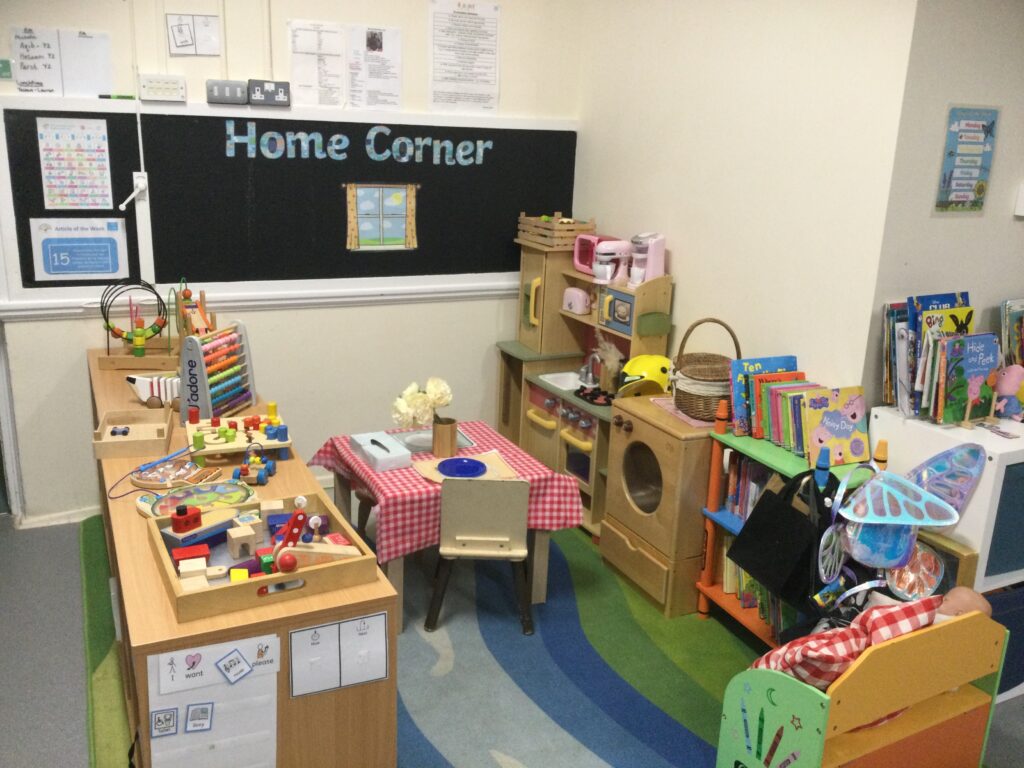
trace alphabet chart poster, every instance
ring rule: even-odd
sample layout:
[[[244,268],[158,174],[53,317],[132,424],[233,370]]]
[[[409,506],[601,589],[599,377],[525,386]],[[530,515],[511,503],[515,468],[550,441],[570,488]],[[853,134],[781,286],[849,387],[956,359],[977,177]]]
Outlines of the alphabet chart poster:
[[[41,117],[36,119],[45,208],[51,210],[113,209],[107,124],[105,119]]]

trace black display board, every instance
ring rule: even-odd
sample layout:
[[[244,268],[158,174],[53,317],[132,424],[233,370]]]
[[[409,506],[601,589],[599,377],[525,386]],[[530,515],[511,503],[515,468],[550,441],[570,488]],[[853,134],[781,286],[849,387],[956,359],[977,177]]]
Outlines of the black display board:
[[[73,279],[57,281],[36,281],[32,247],[30,220],[36,218],[124,218],[128,255],[129,277],[136,281],[140,275],[135,214],[133,205],[124,213],[115,208],[79,210],[50,210],[45,207],[37,117],[60,118],[101,119],[106,120],[111,184],[114,207],[133,192],[133,172],[140,170],[140,158],[136,115],[132,113],[99,113],[5,109],[3,112],[22,285],[27,288],[47,288],[82,285],[104,285],[113,281],[108,279],[91,280]]]
[[[149,190],[156,280],[170,284],[185,276],[194,283],[501,272],[519,269],[519,252],[513,241],[520,211],[537,214],[572,210],[576,135],[573,131],[451,127],[311,121],[258,115],[232,118],[203,116],[143,114],[141,128]],[[349,250],[346,246],[347,217],[346,184],[416,184],[416,248],[407,250]]]

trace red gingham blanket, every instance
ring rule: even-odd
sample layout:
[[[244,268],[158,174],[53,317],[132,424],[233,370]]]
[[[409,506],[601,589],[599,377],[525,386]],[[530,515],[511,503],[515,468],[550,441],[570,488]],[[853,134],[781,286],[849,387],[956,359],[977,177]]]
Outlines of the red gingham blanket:
[[[377,560],[381,563],[439,543],[440,515],[440,485],[424,479],[413,466],[377,473],[350,449],[348,435],[329,438],[307,463],[312,466],[321,466],[365,488],[377,500]],[[459,428],[475,445],[459,450],[458,456],[471,456],[495,449],[520,478],[530,482],[528,524],[530,529],[553,530],[578,526],[582,521],[582,510],[578,483],[572,476],[555,472],[496,432],[484,422],[459,422]],[[413,457],[420,459],[429,458],[429,451]]]
[[[944,598],[937,595],[914,602],[868,609],[857,616],[848,627],[833,629],[796,639],[767,653],[752,664],[752,668],[770,669],[784,672],[821,690],[826,690],[867,647],[903,635],[931,624]]]

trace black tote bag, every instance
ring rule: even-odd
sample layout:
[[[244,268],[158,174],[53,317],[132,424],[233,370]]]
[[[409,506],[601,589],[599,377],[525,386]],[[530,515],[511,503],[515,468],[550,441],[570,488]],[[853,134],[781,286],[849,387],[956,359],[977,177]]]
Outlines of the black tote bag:
[[[825,502],[830,489],[834,492],[836,481],[831,474],[824,490],[819,490],[813,478],[813,470],[807,470],[791,478],[778,493],[765,488],[726,555],[774,595],[802,611],[812,610],[809,598],[821,588],[817,573],[817,552],[823,523],[827,526]],[[794,506],[795,496],[806,481],[810,515],[805,514]]]

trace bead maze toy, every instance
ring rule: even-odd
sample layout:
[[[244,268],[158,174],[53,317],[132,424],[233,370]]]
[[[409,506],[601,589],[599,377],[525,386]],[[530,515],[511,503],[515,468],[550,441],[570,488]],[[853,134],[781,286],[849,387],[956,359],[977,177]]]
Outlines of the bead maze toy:
[[[167,312],[165,303],[152,284],[144,280],[135,281],[127,278],[106,286],[101,296],[100,307],[104,328],[109,333],[109,337],[124,341],[128,354],[113,354],[108,343],[107,355],[98,359],[100,368],[143,368],[171,370],[177,366],[177,360],[169,355],[147,354],[147,342],[161,334],[167,324]],[[133,301],[129,294],[134,291],[140,291],[154,297],[156,304],[156,318],[147,326],[141,312],[141,306]],[[129,328],[125,330],[116,325],[111,318],[111,311],[116,301],[128,294]]]
[[[277,465],[275,460],[267,458],[263,449],[254,444],[250,444],[247,449],[242,464],[233,471],[232,478],[237,481],[266,485],[269,480],[277,471]]]
[[[252,356],[244,326],[238,321],[223,329],[202,335],[191,335],[184,338],[180,357],[181,393],[181,422],[186,422],[192,408],[197,408],[199,417],[204,419],[233,415],[256,402],[256,393]]]
[[[214,480],[222,473],[220,468],[205,468],[188,459],[171,459],[152,465],[144,465],[131,473],[129,477],[131,483],[137,487],[152,490],[168,490],[179,486],[194,485]]]
[[[191,454],[196,463],[205,466],[206,456],[240,453],[248,454],[258,448],[264,456],[275,450],[279,459],[287,459],[290,455],[291,442],[287,425],[281,424],[277,412],[276,403],[269,402],[266,415],[252,415],[237,419],[227,419],[216,416],[206,419],[199,418],[196,409],[190,411],[186,425],[186,438],[191,448]]]

